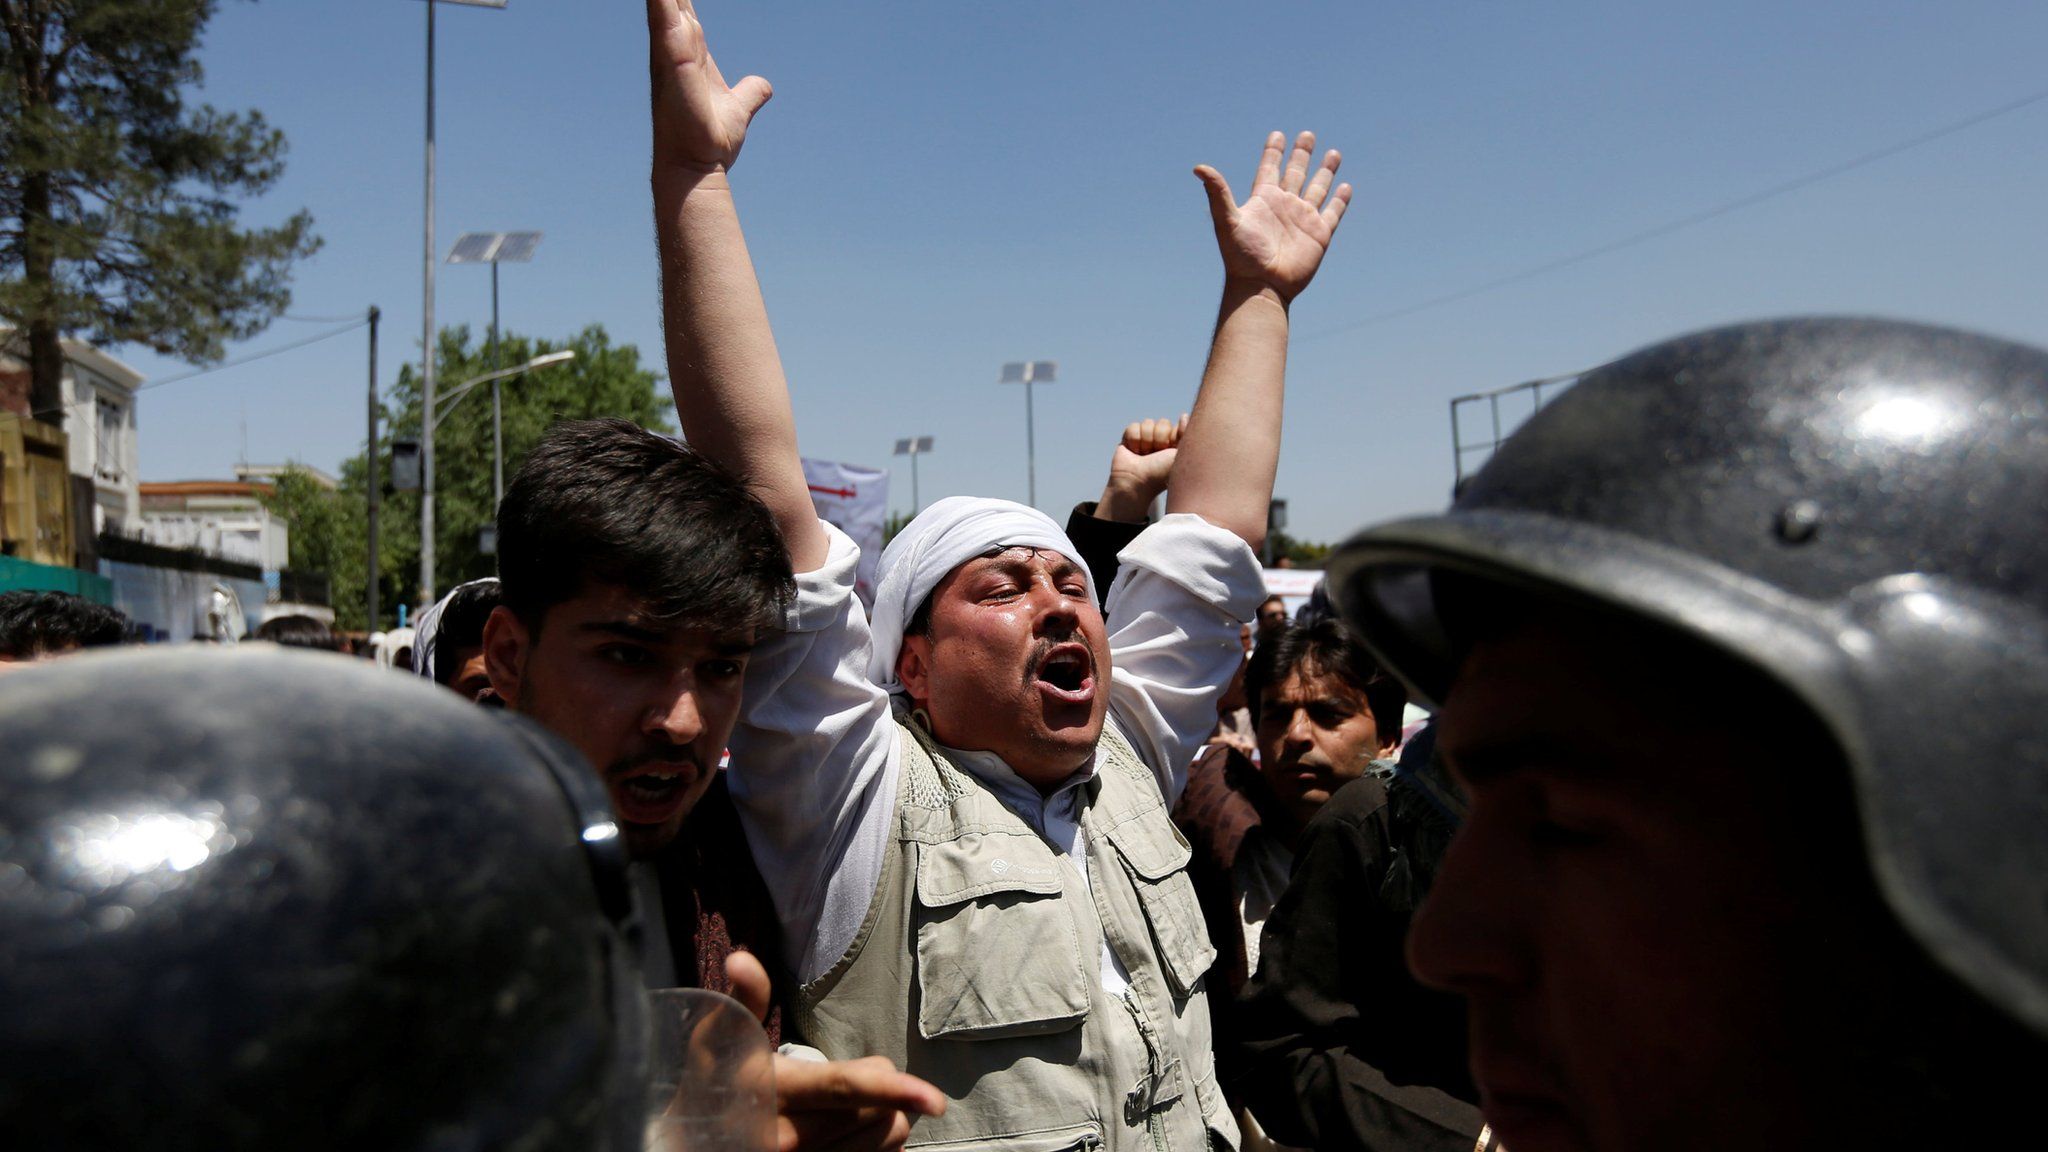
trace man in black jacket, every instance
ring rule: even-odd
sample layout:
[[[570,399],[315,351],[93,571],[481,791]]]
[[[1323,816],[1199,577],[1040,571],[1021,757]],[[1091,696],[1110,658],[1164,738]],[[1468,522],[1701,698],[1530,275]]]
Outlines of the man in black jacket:
[[[1464,1012],[1457,998],[1424,988],[1408,973],[1403,954],[1409,921],[1456,823],[1458,798],[1427,782],[1432,730],[1424,729],[1403,752],[1401,772],[1391,781],[1366,776],[1339,789],[1303,830],[1291,882],[1266,923],[1257,973],[1246,987],[1233,1016],[1241,1046],[1237,1091],[1273,1138],[1285,1144],[1316,1148],[1464,1152],[1486,1146],[1476,1089],[1467,1070]]]

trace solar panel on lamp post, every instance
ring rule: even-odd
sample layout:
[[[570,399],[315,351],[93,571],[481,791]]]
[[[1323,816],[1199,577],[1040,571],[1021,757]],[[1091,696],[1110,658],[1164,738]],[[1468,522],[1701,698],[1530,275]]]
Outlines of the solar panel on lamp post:
[[[897,440],[892,454],[899,456],[908,455],[911,461],[913,485],[913,519],[922,508],[918,493],[918,479],[917,460],[920,455],[930,452],[933,446],[933,438],[929,436],[917,437]]]
[[[494,370],[498,367],[498,346],[500,334],[498,264],[506,262],[521,263],[530,262],[543,234],[537,231],[468,233],[459,238],[447,259],[450,264],[488,263],[491,269],[492,316],[489,340],[488,365]],[[504,490],[502,470],[502,418],[499,385],[495,380],[492,385],[494,460],[493,486],[494,506],[502,502]]]
[[[1032,399],[1032,384],[1055,382],[1057,375],[1057,363],[1050,361],[1008,362],[1002,366],[999,384],[1024,384],[1027,402],[1027,503],[1035,508],[1035,423]]]
[[[503,10],[508,0],[426,0],[425,172],[423,328],[422,411],[430,417],[435,402],[435,274],[438,254],[435,239],[436,144],[435,140],[435,11],[438,3]],[[421,498],[420,583],[419,596],[422,607],[435,599],[435,559],[432,419],[423,419],[422,456],[424,483]]]

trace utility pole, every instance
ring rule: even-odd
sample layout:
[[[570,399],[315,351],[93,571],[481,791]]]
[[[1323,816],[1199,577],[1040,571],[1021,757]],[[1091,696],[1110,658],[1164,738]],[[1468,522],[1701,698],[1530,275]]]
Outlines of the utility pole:
[[[416,604],[432,604],[435,598],[434,434],[432,417],[436,399],[435,277],[437,258],[435,232],[435,0],[426,0],[426,91],[423,334],[421,463],[423,480],[420,513],[419,589]]]
[[[368,386],[368,424],[366,466],[367,522],[368,527],[366,597],[367,618],[366,631],[377,631],[379,615],[379,549],[378,520],[383,480],[379,454],[379,410],[377,360],[380,309],[374,305],[369,309]]]
[[[500,381],[493,379],[492,384],[492,424],[494,449],[493,462],[493,498],[492,513],[494,522],[498,505],[502,503],[504,492],[502,465],[502,415]],[[491,265],[492,319],[490,335],[489,367],[494,373],[499,367],[499,293],[498,264],[494,261]]]

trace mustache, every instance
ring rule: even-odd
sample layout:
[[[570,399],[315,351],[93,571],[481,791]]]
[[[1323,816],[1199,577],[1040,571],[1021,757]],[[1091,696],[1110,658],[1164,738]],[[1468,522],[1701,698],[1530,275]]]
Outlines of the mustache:
[[[1035,640],[1024,668],[1022,679],[1025,686],[1029,687],[1035,683],[1037,671],[1052,649],[1063,644],[1081,642],[1079,627],[1072,627],[1059,634],[1050,634]],[[1094,660],[1092,649],[1088,657],[1091,668]]]

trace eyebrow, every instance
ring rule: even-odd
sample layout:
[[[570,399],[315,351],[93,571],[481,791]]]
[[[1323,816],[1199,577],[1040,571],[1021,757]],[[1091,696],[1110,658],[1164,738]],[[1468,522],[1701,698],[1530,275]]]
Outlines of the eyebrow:
[[[1262,699],[1262,709],[1272,706],[1283,706],[1290,709],[1323,706],[1343,708],[1362,708],[1365,701],[1331,695],[1325,695],[1299,699],[1293,699],[1278,695]]]
[[[1005,548],[995,553],[975,558],[982,565],[974,571],[975,575],[994,573],[1013,576],[1033,571],[1032,557],[1040,553],[1050,553],[1051,549],[1033,548],[1027,545],[1017,545]],[[1081,573],[1081,568],[1063,554],[1051,553],[1054,558],[1047,572],[1055,580]],[[1027,554],[1021,558],[1013,554],[1023,549]]]

